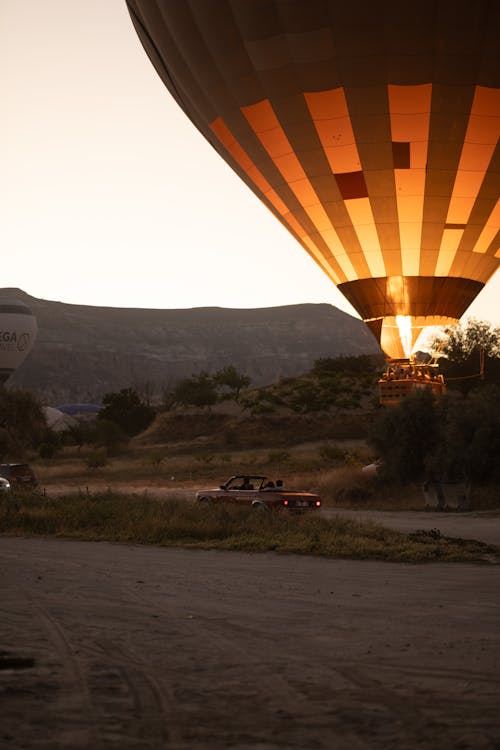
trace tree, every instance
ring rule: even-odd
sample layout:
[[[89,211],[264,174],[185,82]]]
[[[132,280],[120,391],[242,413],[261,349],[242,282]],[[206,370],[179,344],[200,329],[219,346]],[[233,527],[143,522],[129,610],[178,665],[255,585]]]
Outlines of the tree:
[[[103,407],[97,414],[99,420],[108,420],[118,425],[125,434],[130,437],[139,433],[146,429],[153,420],[155,416],[155,412],[153,408],[142,401],[135,390],[131,388],[125,388],[116,393],[108,393],[103,396]]]
[[[239,403],[240,395],[241,391],[249,386],[251,379],[243,374],[239,373],[233,365],[229,365],[220,370],[214,375],[213,379],[216,386],[225,387],[229,389],[231,398],[237,403]]]
[[[432,345],[433,351],[440,353],[455,362],[466,361],[477,349],[482,349],[487,357],[500,358],[500,327],[492,328],[491,324],[486,321],[479,321],[471,317],[464,326],[460,323],[445,329],[442,335],[436,337]]]
[[[370,442],[378,451],[386,478],[403,482],[426,479],[441,481],[468,481],[477,484],[498,483],[500,478],[500,389],[494,385],[476,389],[466,400],[457,394],[443,396],[438,402],[428,391],[416,391],[403,399],[399,406],[381,408],[371,428]]]
[[[500,479],[500,463],[498,459],[500,452],[500,388],[493,386],[484,386],[473,391],[467,399],[457,398],[444,398],[438,406],[439,424],[439,438],[433,451],[429,453],[426,463],[429,475],[435,478],[453,481],[464,480],[478,484],[497,483]]]
[[[0,385],[0,460],[3,460],[6,456],[16,454],[21,455],[28,449],[35,448],[51,434],[47,425],[42,405],[31,392],[21,389],[6,389]]]
[[[172,392],[172,396],[173,402],[182,406],[210,407],[217,402],[217,395],[216,386],[213,378],[207,372],[202,371],[201,373],[179,381]]]
[[[438,357],[439,365],[448,386],[452,388],[458,388],[465,396],[482,382],[500,384],[500,327],[493,328],[490,323],[470,318],[465,325],[459,324],[445,329],[443,333],[435,338],[431,344],[431,349],[434,355]]]
[[[439,423],[435,400],[431,393],[426,390],[417,391],[403,399],[399,406],[381,408],[373,423],[369,437],[370,442],[378,452],[383,463],[384,471],[388,477],[404,483],[420,479],[424,475],[427,456],[434,450],[438,440],[438,431]]]
[[[383,363],[381,358],[377,355],[351,355],[332,358],[320,358],[314,362],[311,375],[319,379],[325,379],[338,377],[340,375],[348,375],[358,377],[374,378],[375,373]]]

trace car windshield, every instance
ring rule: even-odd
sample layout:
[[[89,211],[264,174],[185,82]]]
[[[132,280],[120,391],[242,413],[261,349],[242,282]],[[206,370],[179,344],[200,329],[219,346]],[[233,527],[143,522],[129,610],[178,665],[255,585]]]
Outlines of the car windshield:
[[[31,473],[30,467],[26,464],[2,464],[0,467],[0,471],[15,475],[19,474],[22,475]]]
[[[240,489],[260,489],[265,483],[266,478],[261,476],[249,475],[244,475],[240,476],[234,477],[226,483],[226,488],[233,490]]]

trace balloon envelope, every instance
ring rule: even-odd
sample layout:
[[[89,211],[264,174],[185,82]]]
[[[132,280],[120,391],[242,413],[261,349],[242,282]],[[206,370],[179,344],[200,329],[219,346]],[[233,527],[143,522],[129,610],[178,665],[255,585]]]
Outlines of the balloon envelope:
[[[19,366],[30,352],[36,336],[37,328],[36,318],[28,306],[19,301],[0,297],[0,383],[4,382]]]
[[[499,137],[500,129],[500,2],[429,0],[411,3],[322,0],[189,0],[127,0],[130,14],[143,46],[171,94],[211,144],[286,227],[358,311],[390,357],[407,357],[423,327],[452,324],[460,318],[500,263]]]

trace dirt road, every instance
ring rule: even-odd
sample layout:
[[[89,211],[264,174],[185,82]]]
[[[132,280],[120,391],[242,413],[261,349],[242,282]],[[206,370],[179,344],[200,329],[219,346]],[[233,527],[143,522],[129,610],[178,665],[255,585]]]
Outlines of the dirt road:
[[[277,750],[303,748],[310,750],[500,749],[500,567],[453,564],[410,565],[316,559],[304,557],[180,550],[59,540],[0,538],[1,599],[0,604],[0,747],[4,750],[145,750],[163,748],[178,750]]]
[[[339,515],[345,518],[350,518],[361,521],[372,521],[404,533],[414,532],[420,529],[437,529],[445,536],[467,539],[472,539],[500,546],[500,512],[496,511],[472,512],[434,512],[400,511],[358,510],[337,508],[339,509],[322,509],[322,515],[329,518]]]

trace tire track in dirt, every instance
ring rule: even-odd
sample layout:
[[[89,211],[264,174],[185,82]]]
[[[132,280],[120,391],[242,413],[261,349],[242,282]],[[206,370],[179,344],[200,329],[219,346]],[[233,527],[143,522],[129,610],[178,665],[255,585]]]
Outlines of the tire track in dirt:
[[[11,732],[4,747],[26,750],[155,750],[161,747],[183,750],[310,748],[316,750],[498,750],[500,733],[498,661],[500,657],[497,599],[499,576],[497,569],[468,565],[411,566],[322,560],[289,556],[205,552],[51,540],[1,539],[0,560],[9,577],[1,606],[3,645],[24,644],[23,654],[36,656],[36,669],[10,675],[0,673],[0,698],[6,698],[0,735]],[[66,722],[64,686],[71,682],[79,698]],[[61,660],[71,662],[65,671]],[[11,728],[20,725],[17,736]]]

